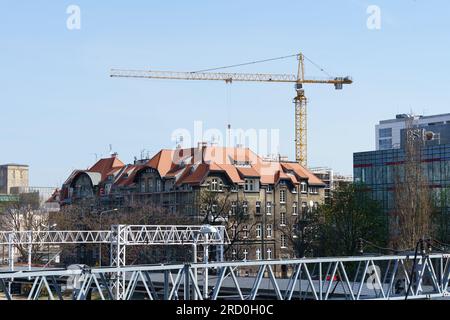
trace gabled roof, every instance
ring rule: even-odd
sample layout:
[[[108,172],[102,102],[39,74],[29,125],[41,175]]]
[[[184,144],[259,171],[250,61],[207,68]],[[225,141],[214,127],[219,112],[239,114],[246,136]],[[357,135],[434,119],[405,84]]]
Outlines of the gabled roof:
[[[299,164],[292,162],[288,162],[268,161],[264,160],[248,148],[239,148],[209,146],[172,150],[164,149],[158,152],[153,158],[148,161],[147,165],[157,170],[162,177],[169,178],[175,178],[177,186],[183,183],[199,184],[204,180],[206,172],[223,172],[233,183],[242,184],[245,177],[259,177],[262,184],[276,184],[281,179],[288,179],[294,184],[299,184],[299,180],[304,180],[313,185],[323,185],[323,183],[313,174]]]
[[[200,185],[210,173],[219,172],[227,176],[232,183],[243,184],[245,178],[259,178],[262,184],[276,184],[282,179],[290,180],[292,184],[297,185],[302,181],[306,181],[312,185],[322,186],[325,184],[308,170],[296,162],[278,161],[266,161],[248,148],[239,148],[208,146],[172,150],[166,149],[161,150],[144,164],[125,165],[116,155],[97,161],[89,170],[75,170],[64,184],[69,185],[78,174],[85,173],[90,177],[94,186],[105,181],[108,177],[112,177],[113,187],[124,187],[133,185],[139,172],[147,168],[156,169],[162,178],[175,180],[175,185],[179,186],[185,184]]]
[[[116,186],[122,187],[125,186],[129,186],[133,184],[136,173],[141,169],[147,167],[144,165],[127,165],[122,169],[120,173],[118,173],[115,179],[114,184]]]
[[[198,185],[202,183],[206,177],[209,171],[209,166],[206,164],[199,164],[191,167],[191,171],[190,174],[186,175],[183,180],[180,181],[180,183]]]
[[[314,185],[321,186],[325,185],[323,181],[321,180],[311,172],[310,171],[306,169],[298,163],[292,162],[280,162],[281,166],[293,171],[299,178],[300,179],[306,179],[310,185]]]
[[[260,177],[260,174],[252,167],[242,167],[238,166],[236,168],[238,172],[241,177],[241,178],[248,177]]]
[[[87,170],[89,172],[95,172],[100,173],[102,182],[109,174],[111,174],[118,171],[117,170],[125,166],[125,164],[115,155],[111,156],[113,157],[108,158],[104,158],[97,161],[92,167]]]

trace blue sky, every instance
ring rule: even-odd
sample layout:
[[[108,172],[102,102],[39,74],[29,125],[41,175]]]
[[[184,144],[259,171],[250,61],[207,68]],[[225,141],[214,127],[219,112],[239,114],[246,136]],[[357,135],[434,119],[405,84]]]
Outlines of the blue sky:
[[[15,1],[0,0],[0,163],[13,162],[30,164],[31,184],[35,186],[55,186],[61,184],[73,169],[87,167],[95,161],[95,154],[108,155],[110,143],[124,161],[130,162],[144,149],[151,152],[175,146],[170,138],[173,130],[179,128],[193,129],[194,120],[202,120],[205,128],[225,128],[229,118],[233,128],[280,129],[281,153],[294,158],[293,86],[286,84],[234,84],[229,88],[221,82],[158,81],[134,79],[113,79],[108,76],[110,67],[167,69],[188,71],[286,55],[302,51],[332,74],[352,75],[356,83],[339,92],[328,86],[308,86],[309,165],[314,166],[329,166],[343,173],[352,173],[352,152],[374,150],[374,125],[380,120],[411,111],[421,114],[449,113],[450,89],[450,18],[450,2],[417,0],[381,1],[333,0],[313,1],[94,1]],[[296,67],[295,58],[237,69],[229,71],[293,73]],[[66,29],[66,8],[73,3],[81,8],[81,30]],[[378,5],[381,10],[381,30],[370,30],[366,27],[367,5]],[[323,76],[311,64],[306,71],[309,76]]]

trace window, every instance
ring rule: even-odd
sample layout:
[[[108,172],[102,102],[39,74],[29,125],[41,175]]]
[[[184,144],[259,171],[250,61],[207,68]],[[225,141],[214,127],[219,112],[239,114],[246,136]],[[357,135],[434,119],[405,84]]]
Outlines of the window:
[[[213,191],[218,191],[218,183],[217,178],[216,180],[215,178],[211,180],[210,186],[210,190]]]
[[[319,192],[319,188],[317,187],[310,187],[309,189],[309,193],[312,194],[318,194]]]
[[[237,253],[236,249],[233,249],[232,252],[232,259],[233,261],[236,260]]]
[[[272,259],[272,251],[269,247],[267,250],[267,258],[268,260]]]
[[[271,238],[273,234],[273,228],[272,224],[268,224],[266,227],[266,232],[267,238]]]
[[[392,137],[392,128],[383,128],[379,129],[379,138],[385,138]]]
[[[293,215],[297,215],[298,214],[297,203],[298,202],[293,202],[292,207],[292,213]]]
[[[248,250],[246,249],[245,248],[243,252],[244,260],[245,262],[247,259],[248,254]]]
[[[147,182],[148,188],[148,192],[151,192],[149,193],[153,192],[153,179],[148,179]]]
[[[140,190],[141,192],[145,192],[146,190],[146,185],[145,180],[141,180]]]
[[[234,192],[238,192],[238,185],[234,184],[233,184],[231,188],[231,191]]]
[[[236,213],[237,207],[237,203],[236,201],[232,201],[231,204],[231,215],[235,215]]]
[[[301,193],[307,193],[307,183],[305,182],[301,182]]]
[[[302,213],[305,214],[307,213],[307,203],[306,202],[302,202]]]
[[[267,215],[271,215],[272,213],[272,202],[268,201],[266,204],[266,213]]]
[[[266,189],[266,192],[271,193],[273,190],[273,186],[272,185],[268,185]]]
[[[281,213],[280,216],[280,226],[285,226],[286,224],[286,213]]]
[[[248,234],[249,234],[248,230],[248,226],[246,225],[244,225],[242,231],[243,229],[243,238],[246,239],[248,238]]]
[[[318,202],[314,202],[313,206],[313,210],[316,211],[317,211],[319,204]]]
[[[164,191],[166,191],[166,192],[171,190],[172,186],[172,181],[168,180],[167,180],[164,185]]]
[[[281,190],[280,191],[280,203],[285,203],[286,201],[286,191],[287,190],[283,189]]]
[[[256,227],[256,238],[261,238],[262,236],[262,226],[261,224],[257,224]]]
[[[156,181],[156,192],[161,192],[161,181],[162,180],[158,179]]]
[[[248,203],[247,201],[243,201],[243,206],[242,204],[243,209],[243,213],[246,214],[248,214]]]
[[[287,248],[287,236],[283,234],[281,236],[281,248]]]
[[[257,248],[259,249],[256,249],[256,260],[261,260],[261,249]]]
[[[231,228],[232,233],[232,237],[235,238],[236,238],[237,232],[237,226],[235,225],[234,224]]]
[[[250,192],[254,191],[258,191],[258,188],[256,186],[257,180],[255,179],[245,179],[244,187],[244,191],[250,191]]]
[[[381,150],[392,149],[392,139],[390,138],[388,139],[380,139],[379,142],[379,149]]]
[[[261,212],[261,203],[260,201],[256,201],[256,214],[260,214]]]

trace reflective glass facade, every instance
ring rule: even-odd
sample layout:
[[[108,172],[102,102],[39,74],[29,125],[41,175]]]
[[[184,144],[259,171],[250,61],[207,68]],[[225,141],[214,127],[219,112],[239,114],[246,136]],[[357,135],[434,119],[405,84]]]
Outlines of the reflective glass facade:
[[[354,167],[354,181],[364,183],[367,187],[367,191],[371,193],[373,198],[381,202],[386,213],[393,208],[393,191],[396,172],[401,172],[403,165],[405,154],[403,149],[392,149],[388,150],[381,150],[375,151],[354,153],[354,157],[353,161]],[[430,146],[423,148],[422,165],[425,174],[429,182],[430,188],[433,190],[434,198],[440,202],[435,204],[450,212],[450,203],[448,195],[450,195],[450,144],[444,145]],[[445,199],[444,204],[439,200]]]

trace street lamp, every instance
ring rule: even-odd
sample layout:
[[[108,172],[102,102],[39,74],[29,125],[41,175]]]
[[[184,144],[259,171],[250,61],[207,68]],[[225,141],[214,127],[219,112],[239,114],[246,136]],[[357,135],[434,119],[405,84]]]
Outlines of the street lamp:
[[[209,295],[208,292],[208,266],[207,266],[209,258],[209,238],[210,234],[216,234],[219,232],[217,228],[213,226],[209,225],[203,225],[200,229],[200,233],[204,235],[204,252],[203,263],[205,264],[204,275],[204,298],[207,299]]]
[[[100,230],[101,232],[103,228],[102,223],[102,216],[104,213],[117,212],[118,210],[117,208],[113,208],[115,209],[106,210],[99,213],[100,221]],[[102,262],[102,245],[100,242],[99,247],[99,265],[101,268]]]

